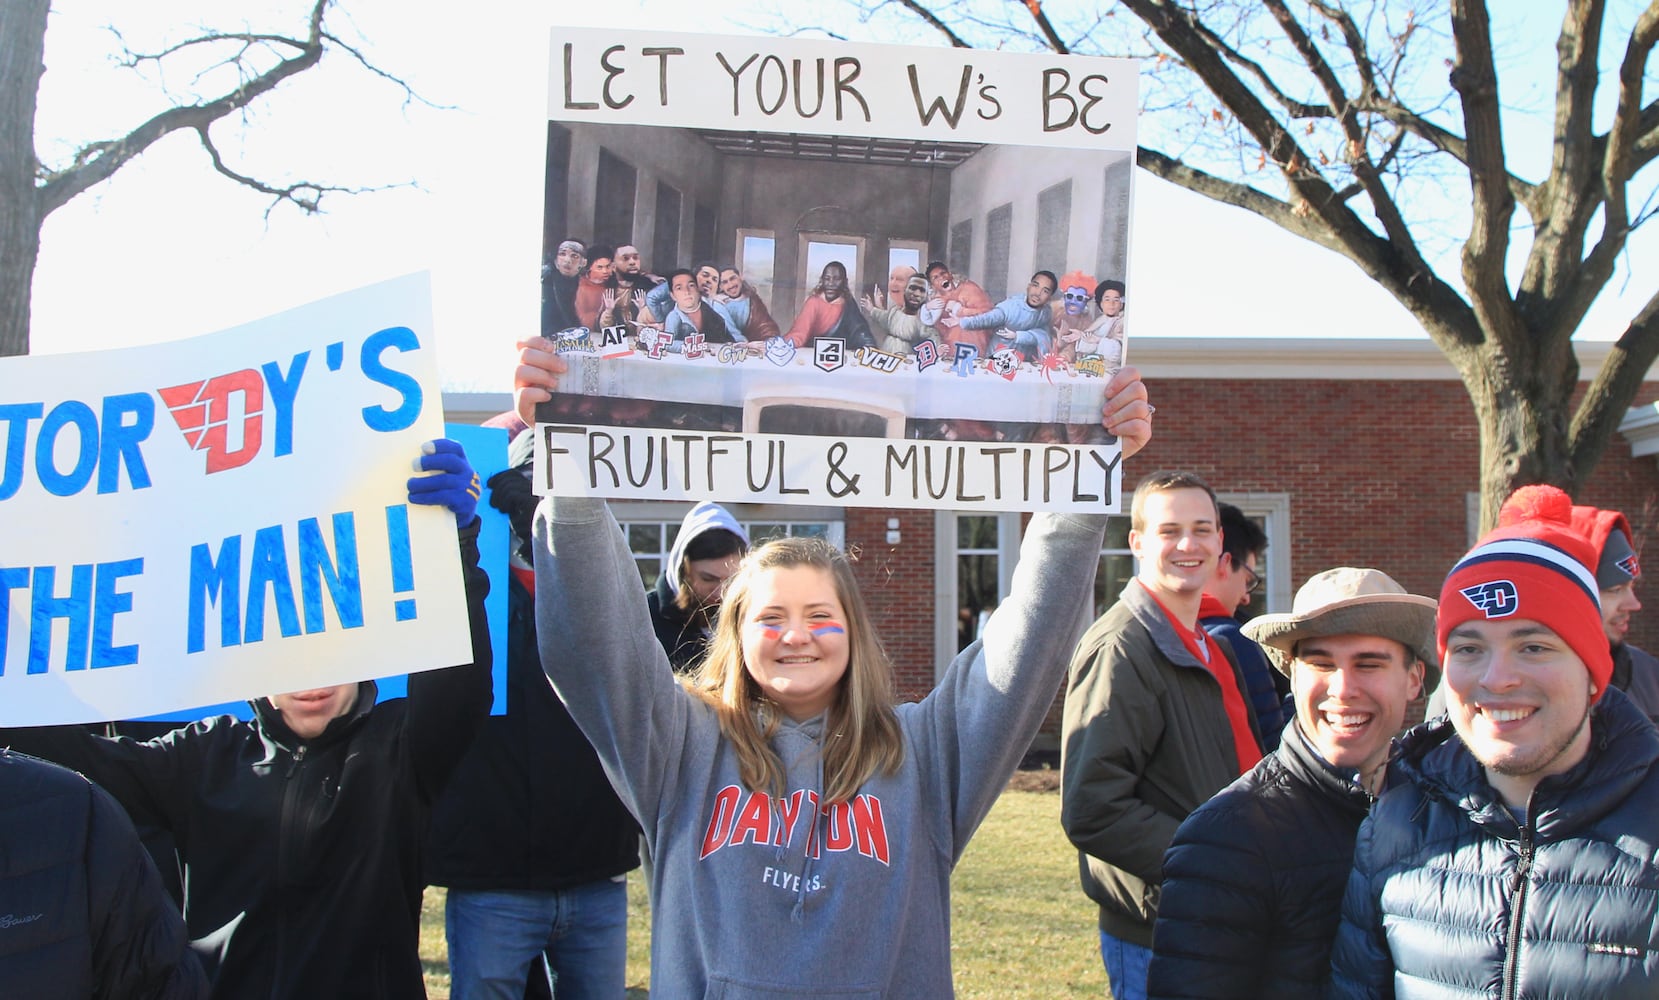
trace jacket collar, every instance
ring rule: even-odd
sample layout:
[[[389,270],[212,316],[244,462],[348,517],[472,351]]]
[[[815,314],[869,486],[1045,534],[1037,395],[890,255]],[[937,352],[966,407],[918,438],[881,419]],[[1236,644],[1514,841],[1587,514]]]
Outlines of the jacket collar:
[[[255,722],[263,741],[270,747],[274,746],[292,752],[301,746],[324,747],[340,741],[359,726],[373,708],[378,696],[378,688],[373,680],[359,682],[357,697],[351,709],[343,715],[332,720],[322,733],[310,740],[303,740],[290,729],[267,698],[261,697],[249,702],[255,717]]]
[[[1568,771],[1542,780],[1533,793],[1527,820],[1540,839],[1562,839],[1586,828],[1624,803],[1639,787],[1659,758],[1659,732],[1621,691],[1610,687],[1590,712],[1591,742],[1585,758]],[[1456,734],[1448,718],[1440,718],[1413,728],[1402,739],[1399,753],[1391,768],[1396,766],[1429,797],[1437,799],[1466,814],[1471,822],[1505,838],[1519,836],[1516,821],[1486,779],[1485,771]]]
[[[1277,754],[1287,771],[1333,800],[1338,801],[1355,813],[1362,816],[1369,811],[1372,797],[1359,781],[1356,769],[1339,768],[1326,761],[1308,741],[1301,729],[1299,719],[1294,719],[1283,735]]]
[[[1208,670],[1207,666],[1192,655],[1157,602],[1137,579],[1131,579],[1124,589],[1120,597],[1133,616],[1149,633],[1160,654],[1174,664]]]

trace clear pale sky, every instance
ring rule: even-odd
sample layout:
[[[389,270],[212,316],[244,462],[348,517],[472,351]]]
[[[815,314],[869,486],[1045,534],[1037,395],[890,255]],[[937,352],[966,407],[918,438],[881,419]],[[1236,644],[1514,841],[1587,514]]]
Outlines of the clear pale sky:
[[[33,350],[54,353],[155,342],[210,332],[388,277],[419,270],[432,271],[440,360],[447,389],[509,389],[513,339],[536,331],[548,37],[552,16],[567,24],[718,32],[742,30],[698,4],[613,0],[600,4],[494,4],[468,10],[409,0],[343,0],[330,19],[353,25],[371,59],[447,110],[401,105],[401,94],[336,53],[256,107],[253,130],[215,130],[227,159],[258,176],[368,186],[415,182],[416,187],[325,198],[325,215],[306,217],[286,206],[264,216],[268,200],[215,175],[192,135],[174,135],[49,218],[35,281]],[[1216,205],[1137,173],[1129,300],[1133,336],[1423,336],[1408,314],[1345,261],[1240,211]],[[160,107],[158,94],[109,66],[107,24],[117,24],[135,48],[198,23],[237,29],[201,0],[83,0],[51,15],[36,145],[49,161],[79,142],[118,135]],[[1652,285],[1623,301],[1600,302],[1579,336],[1615,338]],[[306,4],[259,1],[237,7],[287,9],[286,20],[257,22],[262,30],[297,31]]]

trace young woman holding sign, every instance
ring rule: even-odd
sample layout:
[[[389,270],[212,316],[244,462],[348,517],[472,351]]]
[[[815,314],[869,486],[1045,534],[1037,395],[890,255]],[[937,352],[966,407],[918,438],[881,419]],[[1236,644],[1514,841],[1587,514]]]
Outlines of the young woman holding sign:
[[[1010,777],[1053,699],[1084,615],[1107,518],[1096,515],[1037,515],[1026,533],[1012,591],[978,640],[957,656],[936,689],[920,703],[895,705],[889,667],[846,556],[817,540],[783,539],[755,547],[729,583],[705,665],[684,687],[676,682],[652,630],[634,559],[605,503],[590,499],[546,498],[537,516],[537,613],[544,668],[642,826],[653,856],[653,991],[674,997],[950,996],[949,876],[970,837]],[[1102,423],[1131,455],[1150,438],[1150,409],[1136,371],[1126,368],[1108,384]],[[519,415],[533,422],[535,403],[551,399],[564,365],[539,338],[523,342],[515,383]]]

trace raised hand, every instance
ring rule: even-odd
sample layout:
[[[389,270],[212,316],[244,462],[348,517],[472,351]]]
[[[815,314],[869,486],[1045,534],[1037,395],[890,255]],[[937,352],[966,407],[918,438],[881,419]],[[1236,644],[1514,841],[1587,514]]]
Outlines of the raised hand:
[[[519,362],[514,372],[514,388],[515,410],[524,422],[534,426],[536,404],[551,400],[553,393],[558,390],[559,376],[567,370],[567,365],[555,351],[553,343],[539,336],[518,341]]]

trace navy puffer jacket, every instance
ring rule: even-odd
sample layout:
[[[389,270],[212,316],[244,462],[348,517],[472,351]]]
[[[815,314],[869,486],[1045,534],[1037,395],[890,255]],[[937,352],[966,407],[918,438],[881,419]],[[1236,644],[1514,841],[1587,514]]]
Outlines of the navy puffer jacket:
[[[1165,855],[1162,895],[1155,928],[1148,994],[1160,998],[1316,998],[1322,995],[1330,969],[1330,956],[1358,830],[1372,800],[1351,770],[1338,770],[1318,756],[1293,720],[1275,752],[1187,817]]]
[[[27,756],[0,750],[0,994],[9,997],[51,997],[66,1000],[204,1000],[208,995],[206,978],[192,952],[182,919],[125,814],[111,798],[79,774]]]
[[[1659,990],[1659,733],[1618,689],[1608,689],[1591,714],[1591,751],[1575,768],[1542,781],[1533,793],[1525,825],[1518,824],[1485,779],[1484,771],[1443,718],[1408,732],[1397,767],[1403,780],[1380,799],[1360,832],[1333,958],[1334,997],[1469,998],[1473,997],[1652,998]]]

